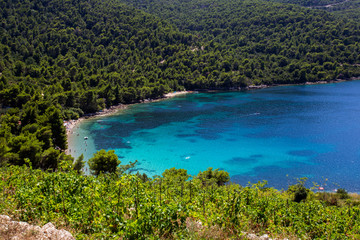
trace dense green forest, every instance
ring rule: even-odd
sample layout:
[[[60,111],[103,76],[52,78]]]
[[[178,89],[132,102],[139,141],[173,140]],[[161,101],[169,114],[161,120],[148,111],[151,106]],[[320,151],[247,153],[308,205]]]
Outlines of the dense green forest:
[[[332,13],[335,15],[347,18],[358,20],[360,15],[360,1],[358,0],[269,0],[272,1],[279,2],[283,3],[301,5],[302,6],[324,10]]]
[[[300,7],[269,2],[255,1],[211,1],[207,0],[191,1],[165,0],[158,1],[146,0],[123,0],[123,1],[143,10],[167,20],[175,25],[182,31],[196,35],[203,45],[197,49],[200,55],[199,73],[205,74],[209,88],[214,86],[211,79],[216,76],[229,87],[234,86],[237,80],[246,84],[261,83],[269,84],[280,83],[295,83],[335,79],[339,77],[346,78],[359,74],[358,66],[354,66],[359,60],[359,48],[358,44],[359,32],[358,23],[349,19],[337,18],[323,11],[309,9]]]
[[[35,221],[40,225],[51,221],[59,228],[69,229],[77,239],[247,239],[245,233],[268,234],[274,239],[360,239],[360,205],[359,197],[352,197],[340,188],[337,193],[314,193],[304,187],[304,181],[300,180],[297,184],[289,186],[288,190],[280,191],[267,187],[265,182],[242,187],[236,184],[222,184],[227,180],[219,181],[218,175],[220,171],[209,169],[190,179],[185,169],[170,169],[154,179],[148,179],[140,175],[116,174],[102,174],[97,177],[81,175],[71,170],[69,166],[62,165],[58,172],[50,173],[26,167],[13,166],[6,168],[0,168],[0,212],[9,215],[14,219],[31,222]],[[0,234],[6,236],[7,232],[2,227]]]
[[[42,94],[53,102],[61,104],[64,108],[79,108],[86,112],[94,112],[106,105],[109,106],[120,102],[127,103],[140,99],[161,97],[164,92],[178,88],[178,84],[165,76],[162,70],[161,62],[173,54],[190,52],[190,47],[193,41],[191,35],[179,33],[170,25],[159,19],[114,1],[53,1],[1,1],[2,20],[1,29],[1,55],[0,70],[10,86],[6,86],[3,79],[2,88],[7,88],[1,94],[2,105],[20,108],[23,102],[15,96],[10,96],[12,92],[20,91],[26,95],[24,101],[28,100],[32,93]],[[20,84],[9,84],[16,82]]]
[[[351,0],[347,1],[344,1],[341,3],[334,5],[330,7],[320,8],[332,13],[332,14],[343,17],[348,18],[355,19],[353,20],[359,21],[360,17],[360,0],[355,0],[349,1]]]
[[[308,7],[327,7],[325,6],[340,4],[340,3],[347,2],[346,0],[275,0],[273,1],[290,4],[295,4]]]

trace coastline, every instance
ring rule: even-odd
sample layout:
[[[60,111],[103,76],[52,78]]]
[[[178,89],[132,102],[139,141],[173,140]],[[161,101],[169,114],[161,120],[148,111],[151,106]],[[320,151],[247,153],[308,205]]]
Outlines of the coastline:
[[[217,99],[218,96],[223,97],[218,99],[236,99],[239,97],[241,101],[247,101],[246,97],[253,94],[260,94],[258,96],[263,93],[268,94],[273,92],[277,94],[286,93],[292,89],[298,89],[299,92],[308,91],[313,92],[313,86],[300,86],[281,88],[273,88],[262,90],[260,92],[252,90],[250,91],[231,91],[228,93],[225,91],[221,91],[218,95],[217,93],[211,94],[204,93],[193,95],[186,95],[178,97],[174,99],[154,100],[158,103],[145,104],[133,106],[122,106],[128,108],[123,111],[118,111],[111,116],[107,116],[83,121],[81,125],[77,125],[78,129],[74,129],[75,134],[71,135],[69,146],[77,149],[74,155],[75,159],[81,154],[80,147],[84,152],[84,160],[91,158],[93,153],[97,151],[92,143],[96,143],[98,149],[104,148],[108,150],[114,148],[119,157],[120,160],[125,162],[129,160],[140,159],[139,162],[142,162],[142,166],[138,167],[142,172],[142,169],[148,170],[149,174],[153,173],[149,170],[155,169],[147,166],[154,161],[150,158],[152,146],[149,147],[149,152],[145,150],[136,150],[135,154],[127,155],[127,153],[131,151],[130,148],[139,149],[147,143],[152,143],[153,146],[160,146],[160,143],[165,142],[172,142],[168,137],[172,135],[175,135],[176,131],[164,124],[159,124],[166,126],[158,131],[148,131],[149,135],[146,135],[148,129],[157,129],[155,128],[146,128],[149,126],[158,126],[158,122],[162,123],[162,118],[146,117],[144,118],[143,112],[152,111],[159,107],[161,113],[170,110],[168,115],[160,115],[163,116],[168,116],[176,121],[186,122],[187,118],[182,118],[184,112],[189,112],[188,102],[197,102],[199,99],[213,101],[213,97]],[[352,88],[358,85],[358,81],[348,82],[338,84],[318,85],[314,87],[316,93],[320,93],[324,90],[328,89],[335,93],[344,87],[348,89],[353,93]],[[180,161],[187,162],[194,162],[198,160],[193,157],[192,153],[200,154],[196,151],[200,148],[187,150],[183,155],[178,154],[174,157],[168,158],[175,162],[171,167],[178,167]],[[115,132],[111,130],[112,127],[117,125],[118,122],[122,123],[118,127],[118,129],[135,129],[139,133],[132,137],[133,130],[131,134],[125,133],[123,136],[122,133],[116,134],[119,138],[107,139],[103,142],[103,136],[113,136]],[[311,154],[315,155],[323,152],[320,147],[315,149],[314,151],[308,150],[304,151],[303,156],[301,150],[297,149],[297,144],[293,146],[294,150],[294,153],[288,154],[284,151],[284,155],[291,155],[306,158]],[[259,110],[259,104],[250,110],[243,113],[254,113],[255,116],[258,111],[261,115],[263,112]],[[163,155],[161,148],[159,152],[158,150],[153,150],[157,156],[156,158],[161,158],[158,156],[175,156],[168,153]],[[256,151],[250,152],[241,153],[237,154],[245,159],[245,157],[254,156],[250,154],[255,154]],[[212,112],[217,112],[220,108],[215,104]],[[181,125],[181,130],[186,129],[185,133],[187,133],[186,125]],[[199,104],[195,109],[202,109],[203,104]],[[233,142],[235,138],[229,138],[229,143]],[[308,145],[305,149],[312,149],[312,145]],[[86,142],[83,136],[88,136],[89,138]],[[180,117],[174,117],[175,114],[179,114]],[[125,144],[123,145],[116,146],[117,143]],[[198,122],[196,121],[190,121],[191,124]],[[211,161],[211,165],[217,162],[215,161]],[[249,118],[259,118],[250,116]],[[141,116],[141,120],[136,117]],[[190,149],[188,148],[178,147],[184,149]],[[74,153],[74,148],[70,150]],[[156,132],[160,134],[153,135]],[[269,109],[270,113],[273,109]],[[115,146],[111,145],[115,142]],[[243,149],[251,149],[247,147]],[[232,150],[236,148],[228,148]],[[267,156],[266,153],[262,156]],[[78,132],[80,135],[76,136]],[[167,135],[163,133],[170,133]],[[83,149],[86,147],[87,151]],[[204,166],[209,163],[201,165]],[[204,156],[202,159],[206,159]],[[225,159],[231,159],[230,157]],[[331,96],[331,94],[326,95]],[[179,144],[178,146],[183,146]],[[227,147],[231,144],[225,146]],[[141,113],[140,115],[136,114]]]
[[[69,151],[70,147],[69,140],[74,132],[74,128],[81,122],[88,119],[94,119],[92,118],[102,117],[115,114],[121,110],[127,109],[129,106],[142,103],[156,102],[175,97],[181,95],[198,92],[202,92],[219,91],[220,89],[215,90],[207,89],[200,89],[193,91],[178,91],[172,92],[165,94],[162,98],[154,99],[146,99],[136,103],[128,104],[120,104],[112,106],[106,110],[106,108],[98,112],[86,115],[76,120],[72,120],[64,121],[64,125],[66,128],[68,148],[65,152],[67,155],[72,153]],[[339,83],[348,81],[359,80],[360,77],[353,77],[349,79],[339,79],[328,81],[321,81],[300,83],[288,84],[280,84],[268,85],[264,84],[260,85],[250,85],[245,88],[235,89],[228,89],[228,91],[254,90],[282,86],[294,86],[324,84]]]
[[[142,101],[138,103],[128,104],[120,104],[109,107],[111,108],[101,110],[101,111],[92,114],[88,114],[75,120],[72,120],[64,121],[63,124],[66,128],[67,140],[68,147],[65,151],[66,154],[71,154],[70,150],[69,152],[70,147],[69,140],[74,132],[75,134],[74,130],[78,124],[85,120],[90,119],[112,115],[120,111],[121,110],[127,109],[129,106],[141,103],[155,102],[160,101],[178,96],[191,93],[194,93],[194,91],[174,91],[176,92],[172,92],[165,94],[162,98],[156,99],[147,99]]]
[[[353,77],[349,79],[339,79],[328,81],[320,81],[310,82],[287,84],[280,84],[268,85],[264,84],[260,85],[249,85],[245,90],[263,89],[265,88],[281,86],[292,86],[311,85],[315,85],[328,84],[345,82],[349,81],[360,80],[360,76],[358,77]]]

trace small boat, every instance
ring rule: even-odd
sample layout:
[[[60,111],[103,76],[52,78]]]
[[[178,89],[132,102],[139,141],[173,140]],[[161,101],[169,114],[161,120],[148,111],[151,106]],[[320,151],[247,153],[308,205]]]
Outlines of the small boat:
[[[84,137],[84,140],[87,140],[88,138],[89,137]]]

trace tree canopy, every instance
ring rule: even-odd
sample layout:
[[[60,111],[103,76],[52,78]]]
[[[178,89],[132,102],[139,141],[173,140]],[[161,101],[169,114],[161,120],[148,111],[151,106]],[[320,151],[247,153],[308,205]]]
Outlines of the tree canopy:
[[[210,185],[215,184],[219,186],[223,186],[226,183],[230,181],[230,178],[229,173],[223,170],[215,169],[214,171],[212,167],[209,167],[208,169],[202,172],[199,172],[199,173],[196,178],[201,180],[201,181],[203,185]]]
[[[97,175],[101,174],[102,173],[115,173],[119,164],[121,163],[117,156],[113,150],[111,150],[107,151],[103,149],[93,154],[95,155],[94,156],[88,160],[89,167],[91,171],[92,174]]]

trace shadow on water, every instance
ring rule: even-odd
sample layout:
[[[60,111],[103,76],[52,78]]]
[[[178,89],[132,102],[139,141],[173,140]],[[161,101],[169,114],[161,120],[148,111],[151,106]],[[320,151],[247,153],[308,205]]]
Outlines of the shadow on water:
[[[356,140],[360,134],[360,126],[357,121],[360,117],[360,80],[332,85],[294,86],[278,87],[246,92],[229,92],[190,94],[182,97],[154,103],[135,105],[118,115],[105,117],[100,121],[89,126],[91,136],[97,149],[115,149],[118,154],[123,157],[122,161],[138,159],[143,160],[141,167],[134,170],[159,176],[165,169],[173,167],[189,169],[194,175],[210,167],[222,168],[231,173],[232,180],[243,185],[265,179],[269,181],[269,185],[279,188],[287,188],[289,180],[305,176],[309,177],[309,182],[320,181],[325,178],[351,191],[360,191],[354,180],[360,182],[360,151]]]

